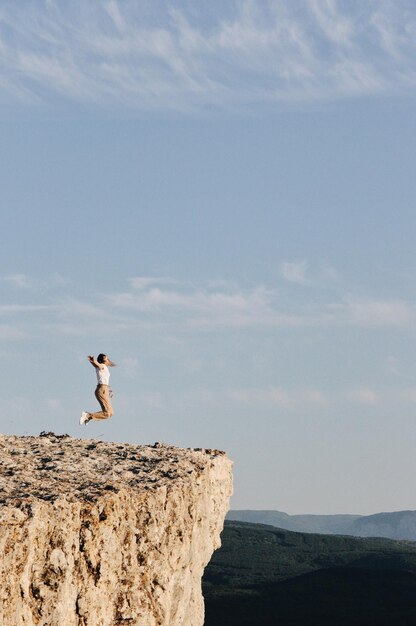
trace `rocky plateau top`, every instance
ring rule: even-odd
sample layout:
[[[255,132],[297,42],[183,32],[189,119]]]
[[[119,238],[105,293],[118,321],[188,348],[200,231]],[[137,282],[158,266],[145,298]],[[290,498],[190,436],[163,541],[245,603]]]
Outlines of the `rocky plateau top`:
[[[220,456],[225,456],[224,452],[208,449],[184,449],[158,443],[151,446],[122,443],[109,443],[98,440],[75,439],[67,435],[42,432],[39,436],[8,436],[0,435],[0,505],[11,504],[18,507],[20,502],[26,502],[37,499],[53,502],[62,494],[67,501],[93,501],[106,492],[116,492],[127,487],[144,491],[175,483],[190,482],[206,468],[207,460]]]

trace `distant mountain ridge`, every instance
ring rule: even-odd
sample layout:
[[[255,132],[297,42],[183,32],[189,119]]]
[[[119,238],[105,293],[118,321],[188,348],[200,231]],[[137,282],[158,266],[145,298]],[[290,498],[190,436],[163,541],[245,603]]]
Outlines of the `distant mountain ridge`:
[[[366,516],[342,514],[338,515],[290,515],[284,512],[269,510],[232,510],[226,515],[228,520],[261,524],[265,524],[292,531],[311,533],[348,535],[359,537],[382,537],[400,540],[416,541],[416,511],[410,510],[375,514]]]

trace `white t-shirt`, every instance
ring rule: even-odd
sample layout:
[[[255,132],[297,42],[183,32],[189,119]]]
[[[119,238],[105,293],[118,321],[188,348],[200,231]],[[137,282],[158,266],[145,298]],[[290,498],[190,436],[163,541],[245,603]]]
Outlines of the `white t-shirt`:
[[[110,385],[109,384],[110,373],[108,367],[105,365],[100,365],[100,367],[96,369],[97,378],[98,384]]]

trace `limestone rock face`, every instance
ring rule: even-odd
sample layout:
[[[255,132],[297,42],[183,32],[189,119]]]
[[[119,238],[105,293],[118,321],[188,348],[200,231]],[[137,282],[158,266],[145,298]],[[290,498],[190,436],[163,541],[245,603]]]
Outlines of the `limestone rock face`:
[[[0,625],[5,626],[202,626],[205,617],[200,577],[214,550],[220,546],[220,536],[232,489],[231,463],[224,453],[213,450],[180,449],[159,444],[152,446],[107,443],[95,440],[79,440],[43,432],[39,437],[0,436]]]

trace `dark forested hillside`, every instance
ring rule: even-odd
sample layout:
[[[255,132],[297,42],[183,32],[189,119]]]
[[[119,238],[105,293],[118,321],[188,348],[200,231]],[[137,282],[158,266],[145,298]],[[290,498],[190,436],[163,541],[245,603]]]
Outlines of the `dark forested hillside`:
[[[206,602],[206,626],[261,626],[289,624],[320,624],[412,624],[416,624],[416,544],[385,539],[366,539],[296,533],[267,526],[227,521],[222,537],[223,545],[214,555],[204,575],[203,585]]]

